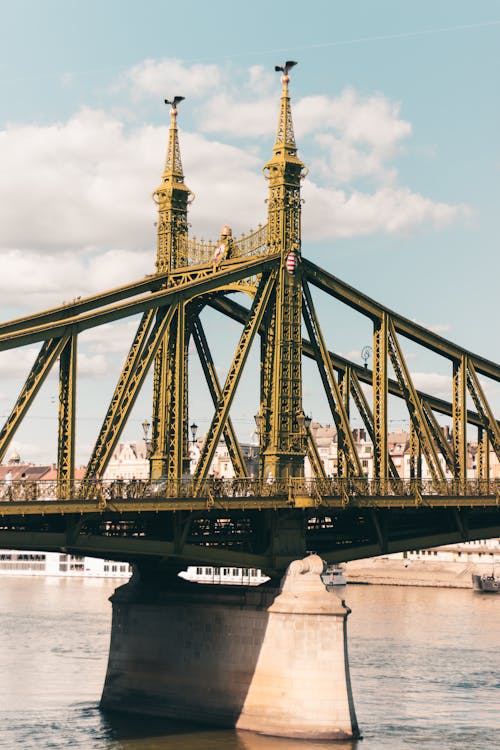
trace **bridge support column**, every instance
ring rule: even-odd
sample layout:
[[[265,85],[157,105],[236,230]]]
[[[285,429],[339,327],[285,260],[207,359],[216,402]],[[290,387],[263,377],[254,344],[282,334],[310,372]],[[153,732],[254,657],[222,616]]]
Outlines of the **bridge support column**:
[[[351,692],[346,643],[346,620],[349,610],[334,593],[328,593],[321,581],[322,562],[316,555],[290,564],[279,591],[266,587],[214,586],[179,582],[166,588],[159,588],[147,581],[135,580],[113,594],[113,624],[108,668],[101,704],[104,709],[150,714],[234,727],[269,735],[314,739],[341,739],[359,736]]]

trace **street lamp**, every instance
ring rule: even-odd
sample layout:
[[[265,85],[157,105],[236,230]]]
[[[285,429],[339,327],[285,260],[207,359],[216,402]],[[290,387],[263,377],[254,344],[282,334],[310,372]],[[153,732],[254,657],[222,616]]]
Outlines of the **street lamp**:
[[[297,422],[299,426],[300,430],[303,434],[307,434],[312,420],[311,416],[306,416],[302,410],[297,416]]]
[[[190,426],[190,430],[192,435],[192,443],[194,444],[196,441],[196,437],[198,426],[194,421],[193,422]]]
[[[145,443],[147,444],[148,440],[149,430],[151,425],[147,419],[146,419],[142,422],[142,426],[144,438]]]

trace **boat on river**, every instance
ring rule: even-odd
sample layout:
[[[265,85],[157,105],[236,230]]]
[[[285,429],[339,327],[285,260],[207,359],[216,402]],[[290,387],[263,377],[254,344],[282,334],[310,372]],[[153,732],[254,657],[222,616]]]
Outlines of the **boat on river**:
[[[321,575],[322,582],[326,587],[329,592],[333,587],[338,586],[342,586],[346,584],[346,581],[343,567],[340,565],[335,565],[327,565],[324,571]]]
[[[496,576],[495,577],[494,570],[491,575],[472,574],[472,586],[474,591],[485,593],[500,593],[500,577]]]

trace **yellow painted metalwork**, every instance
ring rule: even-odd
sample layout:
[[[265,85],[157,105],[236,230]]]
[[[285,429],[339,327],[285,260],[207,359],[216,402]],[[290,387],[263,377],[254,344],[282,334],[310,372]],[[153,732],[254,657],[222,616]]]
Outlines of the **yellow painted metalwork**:
[[[490,473],[490,457],[489,452],[490,448],[488,435],[487,431],[482,428],[478,428],[478,444],[477,467],[477,475],[480,480],[485,480],[489,479]]]
[[[300,184],[306,168],[297,155],[288,89],[289,76],[286,71],[282,77],[282,92],[278,125],[272,158],[264,166],[264,173],[269,182],[267,252],[280,254],[280,266],[275,291],[266,320],[269,331],[265,345],[265,380],[262,384],[260,415],[264,418],[261,430],[261,450],[263,458],[263,474],[270,478],[302,475],[307,442],[299,427],[296,417],[303,412],[302,399],[302,361],[301,312],[302,307],[300,275],[301,231],[301,211]],[[291,274],[287,269],[287,259],[289,255],[297,267]]]
[[[349,422],[348,414],[344,402],[339,385],[335,376],[327,347],[314,308],[313,302],[307,282],[303,279],[303,316],[315,357],[330,408],[337,430],[339,443],[345,459],[342,464],[345,472],[344,476],[350,475],[359,476],[363,475],[362,465],[357,452]]]
[[[193,338],[205,376],[208,387],[215,407],[217,407],[218,402],[221,398],[222,392],[215,367],[204,331],[200,320],[196,319],[193,324]],[[227,421],[223,429],[223,433],[229,456],[231,460],[236,477],[243,477],[248,476],[248,472],[240,446],[235,434],[230,416],[229,415]]]
[[[374,324],[373,339],[373,419],[375,440],[374,445],[374,474],[377,479],[385,480],[388,476],[388,445],[387,441],[388,425],[388,316],[384,311]]]
[[[318,449],[313,436],[311,433],[310,427],[307,428],[307,453],[314,477],[319,478],[326,478],[326,470],[319,454]]]
[[[477,410],[482,419],[484,427],[492,447],[499,461],[500,461],[500,427],[492,412],[478,378],[476,372],[472,359],[467,358],[467,386]]]
[[[156,478],[165,475],[172,477],[182,476],[187,460],[187,421],[185,417],[188,408],[186,335],[185,326],[185,307],[182,301],[177,304],[176,313],[169,326],[155,360],[152,417],[152,431],[150,469],[151,477]],[[158,272],[172,271],[188,264],[188,228],[187,215],[188,205],[193,196],[184,182],[177,127],[177,101],[182,97],[175,97],[172,104],[167,155],[161,185],[152,195],[158,206],[158,238],[156,267]],[[168,281],[168,286],[176,286],[170,274]]]
[[[14,406],[5,423],[0,433],[0,461],[2,461],[9,445],[16,431],[55,362],[68,342],[69,334],[59,339],[50,339],[44,343],[34,363]]]
[[[393,323],[389,319],[388,324],[388,349],[394,371],[402,392],[406,401],[411,421],[418,435],[419,443],[432,478],[436,480],[444,479],[444,471],[439,460],[430,429],[423,410],[422,404],[414,386],[401,349],[399,344]]]
[[[357,374],[351,366],[350,369],[350,388],[352,397],[354,402],[373,445],[375,445],[375,435],[373,414],[363,391]],[[389,474],[391,478],[400,478],[392,458],[388,453],[388,460]]]
[[[92,458],[93,475],[87,468],[86,480],[102,476],[134,404],[161,343],[163,337],[172,319],[176,308],[172,307],[165,310],[161,310],[157,313],[155,321],[146,339],[135,354],[133,364],[130,368],[125,387],[120,387],[120,382],[116,388],[102,428],[104,437],[98,440]]]
[[[421,480],[422,474],[422,461],[419,438],[413,422],[414,421],[410,420],[409,441],[410,463],[410,477],[412,480],[417,479]]]
[[[221,396],[218,401],[214,416],[211,424],[194,474],[197,486],[208,474],[223,428],[226,423],[232,401],[255,335],[259,328],[272,291],[276,283],[276,272],[272,272],[267,278],[262,278],[259,288],[249,313],[247,324],[243,330],[224,385]]]
[[[74,480],[76,412],[77,349],[77,337],[74,333],[69,338],[61,352],[60,357],[59,384],[58,447],[57,474],[60,492],[65,496],[68,484]]]
[[[454,472],[454,458],[453,451],[450,445],[429,404],[423,399],[421,399],[422,408],[428,423],[435,445],[443,457],[450,472]]]
[[[184,182],[177,126],[177,107],[174,103],[170,112],[171,116],[168,145],[165,165],[160,186],[154,191],[153,198],[158,207],[158,216],[157,235],[158,239],[156,267],[159,273],[187,265],[188,234],[187,213],[188,205],[194,196]]]
[[[127,394],[131,379],[147,340],[156,311],[148,310],[142,317],[123,366],[113,395],[95,445],[88,462],[85,474],[85,480],[102,476],[106,465],[111,455],[110,446],[114,447],[124,427],[124,416],[122,410],[122,405]]]
[[[463,354],[460,360],[453,360],[452,394],[453,414],[453,429],[452,434],[453,440],[455,467],[455,476],[465,479],[467,475],[467,406],[466,402],[467,390],[467,356]]]

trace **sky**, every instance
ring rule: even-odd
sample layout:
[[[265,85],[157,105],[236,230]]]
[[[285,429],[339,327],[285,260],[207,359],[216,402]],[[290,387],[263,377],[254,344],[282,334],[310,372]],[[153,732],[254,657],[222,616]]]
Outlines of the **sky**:
[[[303,186],[303,255],[383,304],[495,362],[500,359],[497,312],[500,112],[498,89],[500,37],[500,7],[496,1],[426,0],[416,3],[386,0],[273,4],[257,0],[251,3],[130,1],[0,0],[2,23],[0,29],[0,290],[3,321],[137,279],[154,270],[156,209],[150,197],[161,177],[168,134],[169,111],[163,99],[186,96],[179,108],[179,135],[186,184],[197,195],[189,214],[191,236],[215,239],[226,222],[237,235],[266,222],[267,185],[260,170],[272,154],[281,85],[273,66],[295,59],[290,89],[298,154],[310,170]],[[137,322],[133,320],[86,333],[79,341],[78,420],[78,462],[86,461]],[[12,444],[27,461],[55,460],[57,413],[57,373],[49,378]],[[329,348],[360,363],[361,349],[372,342],[368,322],[320,294],[314,297]],[[450,398],[449,364],[406,342],[403,346],[417,387]],[[35,347],[0,355],[0,416],[7,417],[37,352]],[[258,411],[258,361],[255,352],[247,366],[233,414],[241,440],[254,439],[253,415]],[[222,379],[240,331],[236,325],[207,314],[205,322]],[[317,422],[332,422],[325,400],[320,397],[316,372],[304,364],[304,408]],[[199,368],[193,351],[190,417],[205,432],[212,414],[205,389],[197,388]],[[141,395],[123,437],[140,440],[142,420],[151,416],[150,383]],[[497,385],[485,382],[486,392],[498,411],[500,395]],[[404,425],[405,415],[396,404],[392,409],[394,428]]]

